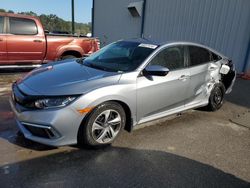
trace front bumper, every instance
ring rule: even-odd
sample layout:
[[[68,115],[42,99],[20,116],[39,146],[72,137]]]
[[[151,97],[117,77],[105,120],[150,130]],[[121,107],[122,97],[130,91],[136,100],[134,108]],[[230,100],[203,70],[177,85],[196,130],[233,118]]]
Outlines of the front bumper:
[[[62,108],[58,109],[22,111],[23,112],[17,111],[15,101],[14,103],[11,97],[9,100],[12,109],[14,113],[17,125],[26,138],[43,144],[53,146],[57,146],[68,145],[77,143],[77,136],[79,127],[84,117],[84,116],[79,114],[77,111],[73,109],[69,106]]]

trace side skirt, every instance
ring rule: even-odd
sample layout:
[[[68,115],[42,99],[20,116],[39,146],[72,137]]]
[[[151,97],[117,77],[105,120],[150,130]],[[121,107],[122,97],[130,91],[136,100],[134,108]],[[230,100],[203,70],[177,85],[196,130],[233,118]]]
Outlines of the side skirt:
[[[209,101],[205,100],[201,102],[197,104],[198,103],[190,105],[185,105],[184,107],[180,107],[167,111],[163,112],[141,119],[138,123],[133,126],[133,130],[138,129],[144,127],[145,127],[144,123],[148,123],[148,122],[157,120],[163,118],[165,119],[163,120],[167,120],[175,118],[180,113],[184,111],[190,110],[201,107],[205,106],[209,103],[207,102]],[[149,124],[148,126],[150,126]]]

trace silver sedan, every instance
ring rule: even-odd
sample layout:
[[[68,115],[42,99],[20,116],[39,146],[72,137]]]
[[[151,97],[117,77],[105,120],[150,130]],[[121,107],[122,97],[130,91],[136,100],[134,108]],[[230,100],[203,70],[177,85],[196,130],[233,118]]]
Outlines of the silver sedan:
[[[89,57],[85,58],[50,63],[35,69],[13,84],[12,95],[10,102],[16,118],[17,125],[27,139],[45,144],[55,146],[74,144],[82,144],[94,147],[111,144],[123,129],[130,131],[135,127],[143,123],[191,109],[202,107],[212,111],[219,109],[223,103],[224,95],[232,90],[236,74],[233,63],[226,57],[212,49],[199,44],[187,42],[157,43],[142,39],[123,40],[108,45]]]

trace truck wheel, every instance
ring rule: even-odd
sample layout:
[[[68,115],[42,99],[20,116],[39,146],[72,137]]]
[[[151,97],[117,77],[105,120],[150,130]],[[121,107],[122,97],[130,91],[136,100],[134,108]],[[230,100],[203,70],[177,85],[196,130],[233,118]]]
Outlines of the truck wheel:
[[[126,120],[126,115],[124,110],[121,105],[115,102],[106,102],[98,106],[88,115],[86,119],[82,124],[79,129],[78,136],[78,143],[81,145],[95,147],[101,147],[109,145],[116,139],[123,128],[124,128]]]
[[[225,86],[221,83],[217,83],[216,85],[215,83],[213,90],[211,92],[209,99],[209,104],[207,105],[207,109],[210,111],[215,111],[221,108],[223,104],[225,92]]]
[[[78,58],[76,56],[72,55],[67,55],[63,56],[60,58],[62,60],[71,59]]]

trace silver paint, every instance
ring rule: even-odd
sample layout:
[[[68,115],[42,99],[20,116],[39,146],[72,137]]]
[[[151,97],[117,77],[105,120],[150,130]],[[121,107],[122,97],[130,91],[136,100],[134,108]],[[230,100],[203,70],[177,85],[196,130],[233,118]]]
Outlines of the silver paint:
[[[78,99],[66,107],[46,110],[33,110],[21,112],[17,112],[12,100],[10,99],[11,106],[16,117],[18,126],[24,134],[26,138],[49,145],[58,146],[77,143],[77,137],[79,128],[86,114],[81,114],[76,110],[95,107],[104,102],[109,101],[116,101],[124,103],[129,107],[133,126],[153,120],[178,113],[190,109],[207,105],[210,93],[215,83],[217,83],[221,80],[220,69],[221,65],[225,63],[227,58],[221,54],[205,46],[193,43],[185,42],[171,42],[163,45],[155,50],[141,65],[138,69],[132,72],[124,73],[105,72],[84,66],[75,62],[65,61],[61,63],[50,64],[42,67],[43,69],[47,66],[53,66],[52,69],[41,72],[37,69],[31,73],[18,84],[19,89],[28,95],[44,95],[48,96],[82,94]],[[210,62],[197,66],[171,71],[165,77],[157,76],[153,76],[149,79],[142,75],[141,72],[154,56],[161,50],[174,45],[193,45],[200,46],[218,54],[222,57],[222,60],[215,62]],[[22,122],[32,124],[53,128],[61,137],[53,139],[47,139],[34,136],[22,126]],[[231,91],[235,78],[228,89],[227,93]]]

